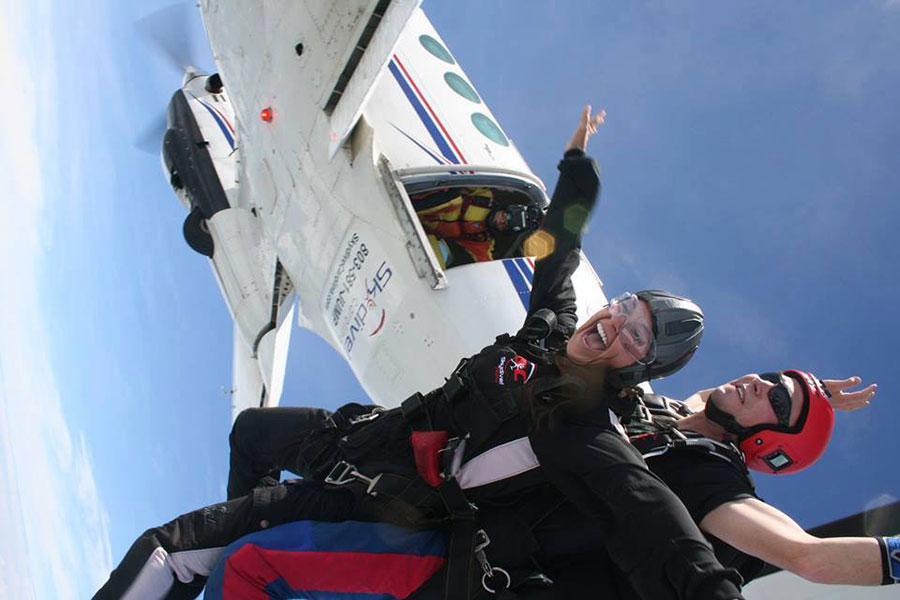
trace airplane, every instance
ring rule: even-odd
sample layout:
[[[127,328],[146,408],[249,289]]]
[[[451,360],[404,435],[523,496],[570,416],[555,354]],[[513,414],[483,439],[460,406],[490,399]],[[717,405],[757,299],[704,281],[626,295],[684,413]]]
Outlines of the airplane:
[[[217,1],[200,4],[219,72],[206,76],[189,67],[169,104],[162,156],[164,174],[189,213],[182,228],[188,245],[208,258],[234,321],[233,416],[248,406],[273,406],[279,402],[295,310],[300,324],[318,334],[343,355],[372,401],[391,407],[415,391],[438,386],[462,356],[471,355],[499,334],[518,330],[524,319],[534,267],[533,257],[523,257],[520,240],[499,239],[495,259],[446,268],[419,220],[411,199],[436,190],[490,189],[496,205],[541,210],[549,203],[545,190],[414,0],[359,2],[237,3],[225,10]],[[607,304],[599,278],[584,257],[573,279],[579,299],[579,318],[584,318]],[[290,40],[281,46],[258,44],[262,38]]]
[[[519,329],[525,315],[534,265],[533,256],[548,251],[546,239],[523,251],[524,234],[493,260],[447,267],[416,212],[416,200],[436,190],[491,189],[495,202],[541,209],[548,205],[547,193],[419,7],[420,0],[356,0],[341,2],[227,2],[203,0],[199,4],[219,72],[205,75],[189,67],[169,105],[162,157],[164,173],[188,212],[182,231],[189,246],[207,257],[234,321],[232,415],[250,406],[273,406],[279,404],[293,320],[322,337],[344,357],[373,402],[391,407],[414,391],[435,388],[461,357],[470,355],[498,334]],[[888,588],[818,586],[786,573],[774,573],[750,585],[746,597],[884,598]],[[602,283],[585,256],[573,279],[582,320],[606,304]],[[880,535],[899,532],[897,502],[884,509],[891,517]],[[856,524],[841,532],[845,536],[869,530]]]

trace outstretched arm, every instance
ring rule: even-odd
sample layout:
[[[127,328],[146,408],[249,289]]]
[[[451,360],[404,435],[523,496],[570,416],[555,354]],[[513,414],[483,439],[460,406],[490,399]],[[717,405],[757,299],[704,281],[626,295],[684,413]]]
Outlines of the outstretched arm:
[[[818,538],[807,533],[787,515],[755,498],[746,498],[721,505],[706,515],[700,523],[702,530],[717,537],[743,552],[817,583],[856,585],[878,585],[882,583],[882,560],[880,546],[875,538],[861,537]]]
[[[591,116],[591,106],[587,105],[582,111],[579,122],[567,147],[564,158],[559,164],[560,175],[548,210],[541,228],[525,241],[524,248],[526,254],[537,256],[531,298],[528,312],[529,316],[539,309],[548,308],[557,314],[557,331],[554,335],[565,339],[574,332],[576,317],[575,293],[570,278],[580,261],[581,236],[582,230],[596,202],[600,189],[599,169],[594,161],[584,153],[588,140],[605,118],[605,112],[601,110],[597,115]]]
[[[877,389],[877,384],[871,384],[859,390],[853,390],[861,384],[861,379],[858,375],[847,378],[839,380],[823,379],[823,383],[831,395],[830,401],[834,409],[840,411],[852,411],[868,406]],[[715,388],[697,391],[683,401],[693,410],[698,411],[703,409],[711,393]]]

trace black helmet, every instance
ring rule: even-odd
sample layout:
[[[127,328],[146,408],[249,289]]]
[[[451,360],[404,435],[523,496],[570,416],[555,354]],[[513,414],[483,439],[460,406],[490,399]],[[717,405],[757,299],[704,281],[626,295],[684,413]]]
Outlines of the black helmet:
[[[543,213],[538,207],[524,204],[508,204],[503,206],[499,206],[492,209],[487,219],[488,227],[496,233],[510,232],[514,233],[532,231],[536,230],[541,226],[543,218]],[[504,230],[500,230],[494,225],[495,217],[498,212],[504,212],[506,225]]]
[[[656,357],[649,365],[635,364],[616,370],[623,385],[633,385],[653,379],[664,377],[678,370],[688,362],[700,344],[703,331],[703,313],[699,306],[689,299],[662,290],[647,290],[634,293],[638,298],[648,304],[652,317],[653,332],[656,340]]]

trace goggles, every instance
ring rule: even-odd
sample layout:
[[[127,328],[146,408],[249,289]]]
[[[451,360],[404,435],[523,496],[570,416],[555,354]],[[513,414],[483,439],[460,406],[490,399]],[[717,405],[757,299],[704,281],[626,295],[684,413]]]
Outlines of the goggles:
[[[783,375],[779,373],[771,372],[759,374],[759,377],[764,380],[775,384],[775,387],[770,390],[768,394],[769,401],[778,420],[778,424],[784,427],[788,427],[789,425],[792,406],[792,397],[789,389],[785,384]]]
[[[618,328],[618,335],[623,347],[636,362],[642,365],[650,365],[656,358],[656,340],[650,325],[646,320],[644,313],[641,309],[640,300],[637,296],[631,293],[626,293],[612,299],[608,305],[609,315],[625,317],[625,322]]]

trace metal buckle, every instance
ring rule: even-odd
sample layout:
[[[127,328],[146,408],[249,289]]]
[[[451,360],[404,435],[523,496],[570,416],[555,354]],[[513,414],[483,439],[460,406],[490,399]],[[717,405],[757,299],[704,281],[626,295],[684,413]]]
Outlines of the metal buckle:
[[[383,474],[379,474],[373,478],[368,477],[357,471],[354,465],[342,460],[334,466],[325,478],[326,483],[334,485],[344,485],[355,482],[362,482],[368,485],[365,492],[374,496],[378,494],[374,490],[380,479]]]
[[[355,425],[361,423],[372,421],[380,417],[385,411],[385,409],[381,407],[375,407],[370,413],[362,414],[352,417],[347,420],[350,425]]]
[[[438,456],[441,467],[441,471],[440,475],[443,480],[448,480],[452,478],[457,471],[459,466],[456,461],[457,455],[457,451],[469,436],[467,435],[463,437],[456,437],[448,439],[447,445],[437,451]]]
[[[355,480],[351,477],[347,477],[355,470],[355,466],[343,460],[335,464],[333,467],[325,478],[325,482],[334,485],[343,485]]]
[[[544,573],[536,573],[526,578],[526,582],[537,584],[537,585],[548,586],[553,585],[554,581]]]
[[[482,529],[475,532],[475,547],[474,552],[477,554],[483,551],[486,547],[490,545],[491,541],[489,537],[486,532]]]
[[[641,401],[636,405],[639,420],[643,423],[648,423],[653,424],[653,419],[652,414],[647,406]]]
[[[481,581],[483,588],[491,594],[495,594],[498,592],[488,585],[488,580],[499,574],[505,575],[506,583],[503,589],[508,589],[511,584],[511,577],[507,571],[499,567],[494,567],[489,563],[484,550],[491,542],[490,538],[482,528],[475,533],[475,546],[474,553],[476,558],[483,570]]]
[[[492,594],[497,594],[496,590],[487,585],[487,580],[491,577],[493,577],[497,574],[501,574],[505,576],[506,582],[504,589],[508,589],[511,584],[511,576],[505,569],[498,567],[493,567],[489,573],[482,574],[482,585],[485,590]]]

